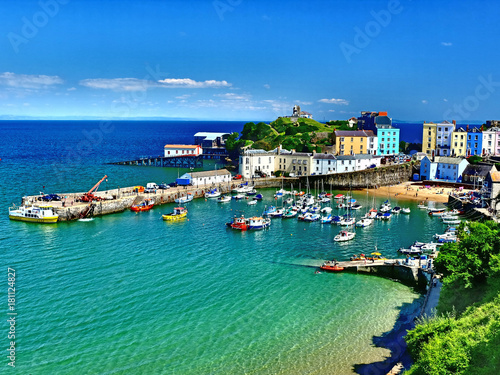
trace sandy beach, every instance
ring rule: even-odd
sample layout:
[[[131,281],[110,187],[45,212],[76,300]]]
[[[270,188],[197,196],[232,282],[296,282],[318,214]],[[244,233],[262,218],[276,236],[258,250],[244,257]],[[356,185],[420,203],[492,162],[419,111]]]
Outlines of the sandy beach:
[[[381,187],[377,189],[364,189],[364,192],[368,190],[371,195],[382,197],[404,199],[418,201],[431,201],[444,203],[448,202],[448,198],[449,194],[455,191],[456,193],[456,188],[440,187],[434,187],[426,188],[419,182],[407,182],[401,184]],[[460,191],[463,193],[471,190],[464,189]]]

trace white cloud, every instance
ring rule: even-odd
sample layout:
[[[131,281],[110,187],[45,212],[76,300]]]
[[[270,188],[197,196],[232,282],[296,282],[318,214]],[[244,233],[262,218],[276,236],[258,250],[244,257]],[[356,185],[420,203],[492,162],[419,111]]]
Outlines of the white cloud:
[[[158,81],[160,83],[160,87],[164,87],[187,88],[202,88],[225,87],[229,87],[232,85],[225,80],[221,81],[212,80],[200,81],[196,81],[188,78],[178,79],[172,78],[168,78],[170,79],[166,79]]]
[[[329,110],[329,112],[335,112],[335,110]]]
[[[324,103],[340,105],[349,105],[349,101],[348,101],[344,99],[337,99],[334,98],[330,99],[320,99],[319,102]]]
[[[31,89],[36,89],[47,88],[54,85],[62,84],[64,81],[60,77],[56,76],[37,75],[33,75],[17,74],[9,72],[0,73],[0,86],[4,86],[16,88]]]
[[[117,78],[115,79],[88,79],[82,80],[78,83],[83,86],[95,89],[108,89],[116,91],[146,91],[152,82],[154,85],[154,81],[150,81],[137,79],[133,78]]]
[[[425,100],[420,101],[424,104],[428,104],[428,102],[429,101]]]
[[[147,80],[132,78],[125,78],[105,79],[100,78],[96,79],[86,79],[80,81],[80,85],[91,88],[98,89],[105,89],[117,91],[145,91],[151,88],[208,88],[229,87],[232,85],[226,81],[207,80],[205,81],[196,81],[188,78],[180,79],[175,79],[173,78],[156,81]]]
[[[180,100],[184,100],[189,98],[192,95],[188,94],[183,94],[185,95],[176,96],[175,98]]]
[[[215,94],[214,96],[223,98],[227,100],[249,100],[251,96],[243,94],[239,95],[234,93],[225,93],[223,94]]]
[[[70,87],[72,88],[68,88],[67,91],[73,91],[78,90],[74,87]]]
[[[453,43],[449,42],[441,42],[441,44],[442,46],[449,47],[453,45]]]
[[[444,102],[448,102],[448,99],[444,98],[446,99],[443,99]]]
[[[267,89],[270,89],[272,87],[268,84],[264,84],[263,87]]]

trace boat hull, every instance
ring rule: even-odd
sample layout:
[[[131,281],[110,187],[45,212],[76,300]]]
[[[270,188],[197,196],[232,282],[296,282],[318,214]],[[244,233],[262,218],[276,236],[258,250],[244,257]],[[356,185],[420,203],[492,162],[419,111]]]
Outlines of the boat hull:
[[[162,215],[163,220],[168,221],[178,221],[183,219],[186,218],[187,214],[187,212],[185,212],[180,214],[174,215],[172,214]]]
[[[56,223],[58,219],[58,216],[47,217],[41,218],[32,218],[20,216],[13,215],[9,215],[9,219],[11,220],[28,222],[39,223],[48,223],[48,224],[52,223]]]

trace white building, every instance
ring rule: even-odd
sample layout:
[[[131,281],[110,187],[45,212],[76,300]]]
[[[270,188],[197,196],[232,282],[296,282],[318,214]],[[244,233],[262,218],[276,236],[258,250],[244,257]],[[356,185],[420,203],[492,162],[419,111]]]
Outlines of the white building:
[[[261,177],[259,174],[264,173],[267,175],[271,175],[275,170],[275,166],[276,150],[271,151],[267,151],[259,149],[255,150],[250,149],[245,151],[240,155],[239,172],[244,178],[249,179],[255,176]]]
[[[285,172],[289,173],[290,176],[305,176],[309,175],[314,171],[312,167],[313,157],[314,153],[307,153],[286,150],[280,147],[275,150],[277,154],[275,164],[275,170],[281,170]]]
[[[366,146],[367,154],[372,155],[377,155],[377,151],[379,146],[378,139],[378,137],[371,131],[364,131],[367,135],[367,142]]]
[[[197,156],[202,154],[203,150],[201,146],[197,145],[164,145],[164,156],[167,157],[191,156]]]
[[[447,121],[443,121],[443,122],[436,124],[437,131],[436,134],[436,156],[451,156],[451,151],[452,133],[455,129],[455,122],[451,123]]]
[[[212,184],[216,185],[220,183],[226,183],[231,182],[232,178],[231,173],[225,169],[208,171],[196,172],[192,172],[187,174],[191,177],[191,182],[193,186],[206,185],[212,185]]]
[[[371,168],[380,167],[381,163],[381,156],[377,156],[367,155],[359,154],[361,155],[354,155],[356,162],[355,170],[358,171],[367,169]]]
[[[358,121],[356,117],[353,117],[348,120],[348,124],[350,128],[353,128],[356,123],[357,125],[357,121]]]
[[[493,127],[482,132],[483,139],[482,140],[483,155],[495,155],[497,144],[497,139],[498,133],[500,130],[499,128]]]
[[[332,154],[326,154],[316,153],[312,159],[311,173],[316,175],[323,174],[321,175],[328,174],[337,173],[336,166],[337,168],[337,161],[336,157]]]
[[[355,156],[351,155],[340,155],[338,156],[337,157],[337,173],[339,173],[352,172],[356,170],[356,160]]]

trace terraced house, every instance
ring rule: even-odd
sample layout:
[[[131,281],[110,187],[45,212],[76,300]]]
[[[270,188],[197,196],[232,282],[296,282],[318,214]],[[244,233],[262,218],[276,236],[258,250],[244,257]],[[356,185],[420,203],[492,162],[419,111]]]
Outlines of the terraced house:
[[[363,111],[358,119],[358,128],[367,131],[373,131],[377,139],[377,152],[369,154],[376,155],[394,155],[399,153],[399,148],[400,130],[392,126],[392,119],[388,117],[387,112],[379,112]]]
[[[455,130],[455,120],[452,124],[446,120],[440,123],[424,123],[423,129],[422,146],[422,151],[430,156],[434,153],[435,156],[451,156],[452,134]]]
[[[377,144],[377,138],[372,130],[359,130],[355,131],[334,131],[334,139],[335,153],[339,155],[372,154],[376,154]]]
[[[467,131],[462,128],[458,128],[452,132],[451,139],[451,155],[456,157],[459,156],[463,156],[463,157],[467,156]]]
[[[469,129],[468,128],[467,135],[467,156],[474,155],[481,155],[482,153],[482,133],[480,129],[476,127],[475,128]]]

